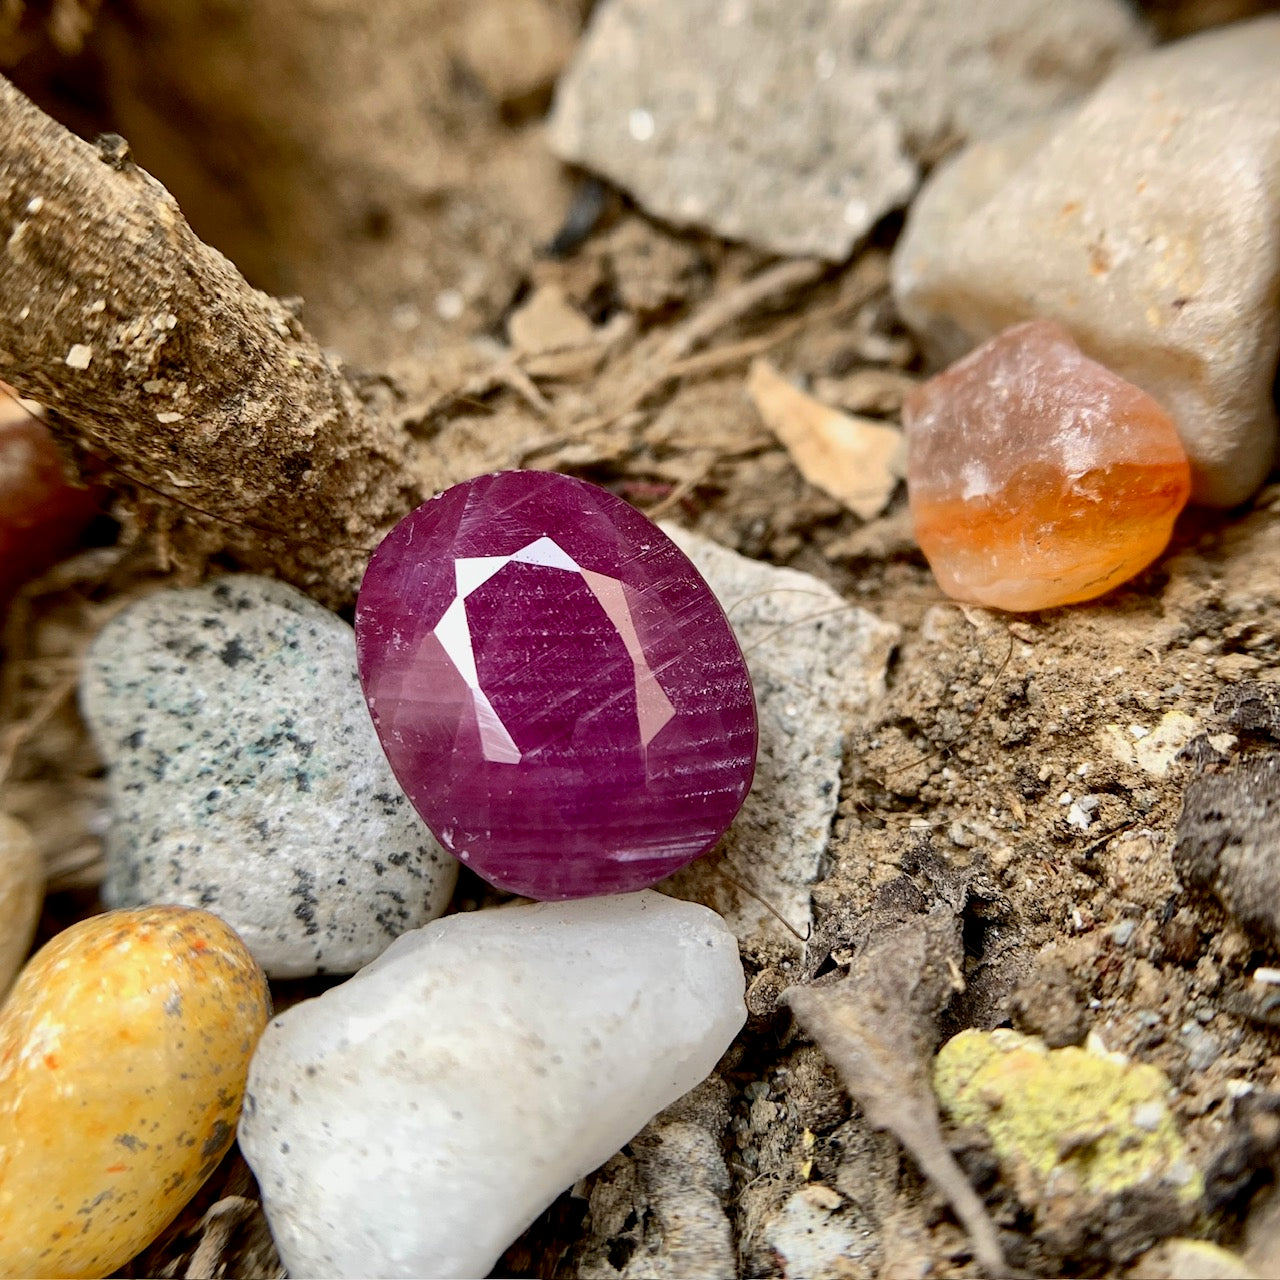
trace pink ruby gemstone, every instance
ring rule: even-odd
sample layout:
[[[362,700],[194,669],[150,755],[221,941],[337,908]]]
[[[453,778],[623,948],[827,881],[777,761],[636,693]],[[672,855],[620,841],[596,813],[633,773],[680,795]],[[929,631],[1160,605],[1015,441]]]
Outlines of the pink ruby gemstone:
[[[652,885],[705,853],[728,828],[751,786],[757,742],[754,696],[740,649],[723,610],[691,562],[653,523],[613,494],[587,482],[552,473],[516,471],[488,475],[454,486],[411,513],[388,535],[370,561],[358,598],[355,627],[360,676],[378,735],[399,782],[442,845],[492,884],[529,897],[554,900],[636,890]]]

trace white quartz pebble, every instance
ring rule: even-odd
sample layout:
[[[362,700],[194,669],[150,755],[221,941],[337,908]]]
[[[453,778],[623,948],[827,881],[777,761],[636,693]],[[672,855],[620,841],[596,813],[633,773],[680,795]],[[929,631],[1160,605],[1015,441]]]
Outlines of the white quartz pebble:
[[[290,1276],[480,1277],[488,1273],[504,1250],[556,1196],[621,1148],[651,1117],[706,1078],[745,1020],[743,975],[736,941],[719,916],[705,907],[646,891],[636,894],[504,908],[448,917],[403,936],[353,979],[278,1016],[269,1026],[253,1060],[240,1130],[240,1144],[259,1181],[276,1244]]]

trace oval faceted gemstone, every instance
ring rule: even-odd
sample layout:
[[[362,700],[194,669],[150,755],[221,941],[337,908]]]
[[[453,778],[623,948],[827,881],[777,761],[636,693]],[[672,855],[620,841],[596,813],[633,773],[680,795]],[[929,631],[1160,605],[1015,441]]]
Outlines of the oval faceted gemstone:
[[[954,598],[1009,611],[1037,610],[1094,598],[1132,577],[1162,553],[1190,491],[1190,468],[1173,421],[1150,395],[1084,355],[1063,327],[1048,321],[1033,321],[1010,328],[911,393],[904,406],[910,505],[917,538],[941,587]]]
[[[707,851],[725,831],[749,792],[758,732],[752,687],[736,638],[714,595],[685,555],[646,517],[598,486],[565,476],[533,471],[490,474],[453,487],[411,513],[388,535],[370,561],[359,595],[355,622],[359,670],[374,723],[396,777],[443,847],[498,887],[544,900],[637,890],[653,884]]]

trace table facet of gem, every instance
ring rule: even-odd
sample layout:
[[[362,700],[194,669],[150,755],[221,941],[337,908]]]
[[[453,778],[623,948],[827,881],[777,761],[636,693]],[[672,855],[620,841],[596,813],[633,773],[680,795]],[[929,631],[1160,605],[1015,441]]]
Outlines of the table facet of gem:
[[[387,536],[370,561],[357,602],[356,631],[359,673],[379,737],[400,784],[443,846],[492,884],[533,898],[560,899],[636,890],[652,885],[709,850],[730,825],[751,786],[757,743],[756,707],[744,659],[724,611],[687,557],[648,519],[614,494],[581,480],[546,472],[501,472],[455,485],[410,514]]]

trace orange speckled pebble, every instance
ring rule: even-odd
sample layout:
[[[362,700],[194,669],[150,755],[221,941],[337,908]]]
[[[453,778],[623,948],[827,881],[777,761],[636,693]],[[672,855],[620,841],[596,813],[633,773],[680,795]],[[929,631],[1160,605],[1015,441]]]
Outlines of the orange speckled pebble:
[[[251,1055],[271,1012],[265,975],[230,926],[209,913],[176,905],[113,911],[78,923],[55,937],[30,960],[0,1012],[0,1276],[102,1278],[151,1242],[207,1178],[233,1140]]]

